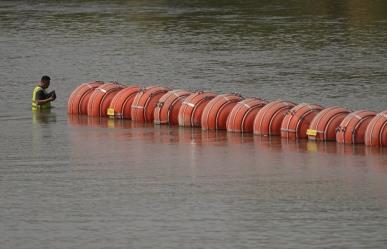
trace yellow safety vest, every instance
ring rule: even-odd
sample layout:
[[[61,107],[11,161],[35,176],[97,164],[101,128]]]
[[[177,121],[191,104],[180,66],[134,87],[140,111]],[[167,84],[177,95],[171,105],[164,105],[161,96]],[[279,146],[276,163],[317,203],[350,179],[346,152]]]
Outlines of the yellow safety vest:
[[[51,103],[49,102],[41,105],[37,104],[36,97],[37,92],[41,90],[44,91],[45,94],[47,94],[47,93],[41,86],[37,85],[34,89],[32,95],[32,110],[36,110],[49,109],[51,108]]]

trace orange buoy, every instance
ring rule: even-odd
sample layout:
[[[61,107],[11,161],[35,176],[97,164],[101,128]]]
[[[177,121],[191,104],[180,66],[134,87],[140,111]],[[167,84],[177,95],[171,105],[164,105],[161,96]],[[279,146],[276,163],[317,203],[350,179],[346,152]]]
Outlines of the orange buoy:
[[[387,111],[382,111],[384,112],[379,113],[373,118],[372,119],[368,125],[365,134],[365,144],[368,146],[387,146]]]
[[[343,120],[350,112],[350,111],[344,108],[334,106],[322,110],[314,117],[307,132],[308,138],[310,140],[323,140],[321,141],[336,140],[336,128],[338,128],[340,124]]]
[[[208,102],[217,95],[213,93],[200,91],[190,94],[182,103],[182,105],[179,111],[178,118],[178,122],[180,126],[197,127],[201,127],[201,117],[204,109]]]
[[[307,138],[306,132],[309,127],[312,120],[323,108],[320,105],[314,104],[301,103],[288,111],[282,122],[281,127],[281,137],[289,139],[302,139]]]
[[[281,100],[277,100],[269,103],[264,106],[257,114],[254,120],[253,130],[254,134],[263,135],[277,136],[281,134],[281,124],[286,114],[289,110],[295,106],[295,103]]]
[[[261,108],[267,104],[267,101],[261,99],[255,98],[249,98],[239,102],[234,106],[229,115],[226,123],[227,131],[232,132],[253,132],[253,125],[255,117],[258,112]]]
[[[154,110],[159,100],[163,95],[169,91],[170,89],[159,86],[151,86],[144,89],[141,89],[136,95],[132,104],[131,109],[131,114],[132,120],[143,122],[153,122],[154,116]]]
[[[366,129],[371,120],[377,113],[365,110],[360,110],[351,113],[345,117],[336,130],[336,142],[346,144],[351,144],[364,143]]]
[[[107,83],[100,86],[94,90],[90,97],[87,108],[87,114],[90,116],[95,116],[106,117],[107,115],[107,110],[113,98],[118,92],[124,88],[124,86],[117,83]]]
[[[212,129],[226,129],[226,124],[227,118],[230,113],[232,109],[237,103],[243,99],[240,95],[234,94],[222,94],[217,96],[211,100],[209,102],[205,107],[202,114],[201,122],[201,126],[203,130]]]
[[[192,93],[183,90],[174,90],[168,92],[161,97],[158,102],[154,112],[154,124],[161,124],[178,125],[178,116],[180,108],[184,99]]]
[[[115,95],[110,104],[110,106],[107,111],[108,116],[110,117],[124,119],[131,119],[131,106],[137,93],[141,90],[139,86],[128,86],[121,90]]]
[[[91,93],[98,87],[102,85],[105,82],[99,81],[94,81],[92,82],[84,83],[78,86],[71,94],[68,100],[68,107],[67,105],[68,114],[87,114],[87,107]]]

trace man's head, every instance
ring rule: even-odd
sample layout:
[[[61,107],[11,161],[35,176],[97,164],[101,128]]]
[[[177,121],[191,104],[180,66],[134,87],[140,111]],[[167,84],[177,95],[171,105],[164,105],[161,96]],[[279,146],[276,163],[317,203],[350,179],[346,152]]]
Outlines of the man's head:
[[[46,75],[42,76],[41,81],[41,85],[40,83],[41,87],[43,87],[45,89],[49,87],[50,83],[50,77]]]

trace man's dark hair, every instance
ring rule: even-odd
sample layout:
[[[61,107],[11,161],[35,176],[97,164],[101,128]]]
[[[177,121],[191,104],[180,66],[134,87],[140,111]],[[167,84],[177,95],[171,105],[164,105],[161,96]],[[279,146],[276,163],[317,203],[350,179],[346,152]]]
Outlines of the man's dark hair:
[[[46,75],[44,75],[43,77],[42,75],[41,81],[50,81],[50,77]]]

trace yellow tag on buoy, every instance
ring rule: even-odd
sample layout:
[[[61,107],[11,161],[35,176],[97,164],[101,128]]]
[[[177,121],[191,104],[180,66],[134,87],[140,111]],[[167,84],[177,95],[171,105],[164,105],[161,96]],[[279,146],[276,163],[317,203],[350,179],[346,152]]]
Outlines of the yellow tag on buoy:
[[[317,134],[317,130],[309,129],[308,129],[306,133],[308,136],[316,136]]]
[[[114,116],[115,115],[114,108],[108,108],[107,111],[107,115],[110,116]]]

